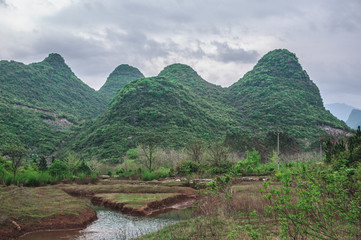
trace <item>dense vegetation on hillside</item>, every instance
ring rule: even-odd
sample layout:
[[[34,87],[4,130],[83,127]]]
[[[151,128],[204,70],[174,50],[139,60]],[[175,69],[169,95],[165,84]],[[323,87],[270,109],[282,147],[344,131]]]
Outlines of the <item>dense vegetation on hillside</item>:
[[[10,104],[0,103],[0,152],[4,154],[4,149],[9,145],[25,146],[29,150],[29,154],[33,154],[47,156],[54,152],[59,146],[62,139],[68,130],[49,125],[43,120],[47,119],[50,120],[51,116],[28,108],[18,106],[14,106]]]
[[[232,105],[240,111],[242,118],[243,127],[252,129],[256,135],[261,135],[273,131],[279,130],[307,143],[318,138],[323,131],[320,126],[326,125],[336,128],[347,128],[345,124],[337,119],[324,108],[318,88],[310,79],[307,73],[302,68],[295,55],[287,50],[282,50],[278,49],[270,52],[260,59],[256,66],[242,78],[230,87],[229,99]]]
[[[1,134],[0,149],[4,148],[6,144],[15,144],[20,145],[26,148],[28,153],[39,154],[39,155],[48,156],[59,148],[61,140],[68,132],[68,126],[81,120],[95,117],[105,110],[106,104],[104,100],[98,96],[97,92],[78,79],[71,70],[65,63],[63,58],[57,54],[50,54],[44,61],[27,65],[18,62],[10,61],[0,61],[0,124]]]
[[[223,137],[226,129],[237,124],[231,115],[232,109],[222,103],[224,100],[222,95],[202,94],[207,88],[219,94],[221,88],[211,85],[199,77],[194,70],[187,66],[178,63],[167,68],[157,77],[137,79],[131,82],[119,91],[105,114],[93,121],[86,124],[78,134],[73,143],[73,150],[102,158],[120,158],[129,148],[133,148],[139,144],[147,144],[150,138],[155,138],[159,146],[176,148],[183,146],[192,139],[201,139],[208,141]],[[213,99],[219,98],[218,102],[209,101],[211,95]],[[181,79],[175,72],[183,73]],[[196,85],[195,89],[190,85]]]
[[[324,109],[318,88],[310,79],[299,63],[295,55],[286,50],[275,50],[265,55],[254,68],[230,88],[225,89],[205,81],[191,67],[180,64],[173,64],[161,71],[157,77],[138,79],[131,82],[121,89],[111,103],[106,113],[97,119],[87,123],[77,134],[72,143],[71,149],[80,152],[85,156],[97,156],[104,159],[121,158],[129,148],[133,148],[140,144],[148,144],[150,137],[159,146],[166,148],[175,148],[184,147],[190,142],[199,140],[208,143],[225,140],[226,144],[237,151],[251,150],[255,148],[265,156],[274,149],[276,130],[280,128],[282,141],[286,144],[285,148],[293,152],[313,145],[319,148],[320,137],[327,133],[320,127],[325,125],[335,128],[347,129],[346,125],[334,117]]]
[[[274,50],[265,55],[251,71],[228,89],[204,81],[191,67],[181,64],[174,64],[167,67],[156,77],[146,78],[135,68],[128,65],[120,65],[110,75],[103,87],[97,92],[90,88],[77,78],[59,54],[50,54],[43,62],[26,65],[21,63],[4,61],[0,61],[0,89],[3,115],[0,126],[10,134],[16,136],[23,145],[31,148],[40,149],[47,154],[56,149],[64,131],[50,124],[54,117],[63,117],[74,123],[82,119],[89,119],[72,135],[66,136],[64,152],[75,150],[88,159],[92,156],[107,159],[121,158],[128,149],[134,148],[138,145],[153,142],[164,148],[180,148],[186,146],[189,142],[200,141],[210,145],[215,142],[222,141],[229,147],[236,151],[242,152],[256,148],[264,157],[274,149],[275,138],[277,129],[281,130],[281,142],[287,143],[287,149],[292,152],[306,148],[314,143],[319,147],[320,136],[327,133],[320,127],[325,126],[347,130],[347,125],[338,120],[325,110],[317,87],[310,79],[299,63],[295,55],[286,50]],[[100,114],[106,107],[108,101],[108,108],[104,114]],[[10,121],[21,114],[16,121]],[[20,125],[30,126],[25,128]]]
[[[75,75],[65,63],[63,58],[57,54],[50,54],[44,61],[27,65],[12,61],[0,61],[0,90],[1,102],[6,102],[12,104],[19,104],[31,107],[48,110],[61,115],[70,116],[70,118],[83,119],[87,119],[95,117],[105,110],[106,103],[98,95],[96,91],[88,86],[75,76]]]
[[[100,97],[104,98],[107,103],[110,103],[113,98],[119,90],[132,80],[139,78],[143,78],[144,76],[138,69],[133,67],[126,64],[121,64],[123,65],[120,65],[110,74],[105,83],[99,90],[98,93],[102,96]]]

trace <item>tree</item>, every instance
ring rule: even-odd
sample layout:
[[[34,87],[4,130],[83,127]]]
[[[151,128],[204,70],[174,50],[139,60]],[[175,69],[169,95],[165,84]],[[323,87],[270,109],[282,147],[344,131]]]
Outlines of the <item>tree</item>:
[[[209,154],[212,165],[219,168],[220,167],[224,166],[228,161],[227,161],[229,154],[229,149],[226,147],[220,142],[215,142],[209,149]]]
[[[24,147],[18,145],[12,144],[7,144],[4,149],[4,153],[10,157],[11,163],[11,170],[13,174],[13,181],[15,181],[15,179],[17,172],[18,169],[21,165],[23,157],[27,156],[26,155],[26,151]]]
[[[86,162],[86,164],[91,171],[94,172],[99,171],[101,166],[101,162],[97,159],[94,157],[92,157],[92,159]]]
[[[68,171],[72,174],[74,174],[80,165],[81,163],[77,156],[74,152],[70,152],[64,160],[64,162],[66,162],[68,169]]]
[[[40,159],[38,166],[40,171],[46,171],[48,167],[47,164],[47,162],[44,156],[41,156]]]
[[[67,173],[67,169],[68,169],[67,163],[63,162],[59,160],[55,160],[50,166],[49,169],[49,173],[53,176],[57,176],[61,177],[65,175]]]
[[[190,156],[191,160],[197,163],[200,163],[202,156],[204,152],[204,142],[200,140],[196,140],[188,143],[187,147],[186,147],[188,155]]]
[[[139,145],[139,161],[146,167],[151,171],[153,170],[153,167],[155,159],[155,153],[158,147],[159,141],[159,137],[155,135],[151,134],[146,134],[143,140],[143,144]]]

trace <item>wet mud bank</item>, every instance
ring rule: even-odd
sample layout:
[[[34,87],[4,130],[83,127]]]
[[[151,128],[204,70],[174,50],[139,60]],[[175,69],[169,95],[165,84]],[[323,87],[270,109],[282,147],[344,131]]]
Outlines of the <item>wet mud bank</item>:
[[[111,200],[103,199],[105,198],[95,196],[91,198],[91,202],[95,205],[100,206],[126,214],[133,216],[153,216],[170,211],[174,209],[183,209],[191,206],[196,200],[196,195],[187,195],[181,194],[172,197],[147,203],[145,207],[137,208],[127,207],[125,203],[121,203]]]
[[[0,225],[0,240],[10,239],[14,239],[28,233],[36,231],[45,230],[75,229],[77,228],[80,229],[84,228],[90,224],[97,219],[96,211],[89,207],[89,208],[83,210],[83,211],[72,214],[58,214],[53,216],[49,218],[39,220],[29,219],[26,221],[19,219],[20,220],[12,219],[8,219]]]

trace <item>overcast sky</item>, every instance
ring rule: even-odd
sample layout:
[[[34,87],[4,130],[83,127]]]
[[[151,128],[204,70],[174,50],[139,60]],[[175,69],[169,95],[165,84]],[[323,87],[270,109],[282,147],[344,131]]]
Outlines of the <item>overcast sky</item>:
[[[274,49],[285,48],[295,53],[303,67],[320,89],[324,103],[340,102],[361,108],[361,0],[305,0],[301,1],[291,0],[221,0],[82,0],[0,0],[0,60],[13,60],[28,63],[41,61],[50,53],[60,53],[77,76],[91,87],[99,89],[109,75],[118,65],[126,63],[138,68],[146,76],[155,76],[167,65],[178,62],[189,65],[194,69],[207,81],[224,86],[230,86],[250,70],[264,54]]]

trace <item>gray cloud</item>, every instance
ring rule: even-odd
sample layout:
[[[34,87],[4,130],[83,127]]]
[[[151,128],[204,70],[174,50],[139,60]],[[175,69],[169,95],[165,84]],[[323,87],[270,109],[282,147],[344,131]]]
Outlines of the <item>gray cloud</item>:
[[[8,5],[6,1],[7,0],[0,0],[0,7],[8,7]]]
[[[60,53],[73,70],[81,79],[95,88],[99,88],[113,69],[120,64],[127,63],[139,68],[147,76],[156,75],[168,64],[180,62],[190,65],[200,72],[205,79],[226,86],[230,85],[248,71],[262,55],[276,48],[286,48],[296,53],[301,63],[314,81],[319,86],[325,102],[339,101],[352,104],[361,108],[360,85],[360,64],[361,60],[359,39],[361,39],[361,4],[359,0],[340,1],[336,0],[305,1],[270,0],[256,1],[238,0],[226,0],[222,1],[212,0],[183,1],[175,0],[111,0],[73,1],[67,6],[49,10],[44,14],[32,13],[22,22],[17,19],[20,15],[15,15],[24,3],[11,2],[11,7],[7,7],[11,1],[0,0],[0,19],[0,58],[28,62],[41,60],[51,52]],[[21,26],[28,22],[30,26]]]
[[[259,56],[258,52],[254,50],[248,51],[245,50],[241,48],[231,48],[226,42],[222,43],[218,42],[211,43],[217,47],[217,54],[210,56],[217,60],[223,62],[227,63],[230,62],[251,63],[255,62],[258,58]]]

